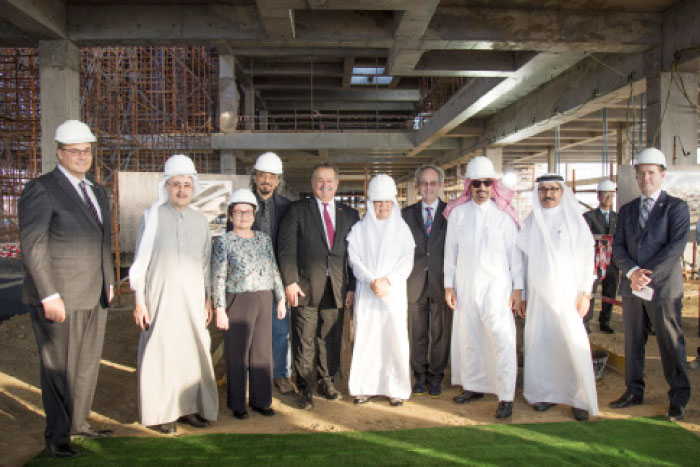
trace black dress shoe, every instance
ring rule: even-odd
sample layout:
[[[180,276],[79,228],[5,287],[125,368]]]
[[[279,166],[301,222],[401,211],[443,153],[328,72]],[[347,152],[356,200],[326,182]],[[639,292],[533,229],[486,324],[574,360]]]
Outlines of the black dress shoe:
[[[621,397],[616,400],[611,402],[609,406],[614,409],[619,409],[627,407],[631,405],[641,405],[643,402],[643,396],[635,395],[628,391],[626,391]]]
[[[512,416],[513,406],[513,401],[499,401],[498,407],[496,413],[496,419],[503,419],[508,418]]]
[[[427,383],[426,381],[418,380],[414,385],[412,390],[412,394],[415,395],[423,395],[426,393],[427,389]]]
[[[163,434],[172,434],[176,432],[177,430],[177,426],[175,422],[169,422],[171,423],[166,423],[152,426],[148,427]]]
[[[234,417],[240,420],[244,420],[249,418],[249,415],[247,411],[246,410],[240,411],[233,410],[233,413]]]
[[[672,403],[669,407],[668,413],[666,414],[666,418],[670,421],[678,421],[683,419],[685,414],[685,407],[677,405]]]
[[[302,392],[298,399],[297,404],[300,409],[308,410],[312,410],[314,407],[312,396],[310,392]]]
[[[191,414],[189,415],[183,416],[178,419],[178,422],[189,425],[196,428],[205,428],[209,426],[210,422],[202,417],[198,414]]]
[[[318,391],[320,395],[328,400],[338,400],[342,399],[342,393],[338,392],[332,382],[322,382],[319,386],[319,391]]]
[[[398,398],[390,398],[390,405],[394,407],[402,406],[403,404],[403,400]]]
[[[534,404],[533,405],[533,409],[536,411],[540,412],[544,412],[548,410],[557,404],[545,402],[539,402]]]
[[[74,458],[80,456],[79,452],[74,449],[71,444],[48,444],[46,450],[50,456],[58,458]]]
[[[370,398],[368,397],[370,396],[359,396],[354,398],[354,404],[363,404],[368,402]]]
[[[462,404],[466,403],[483,398],[484,394],[482,393],[466,390],[465,389],[462,393],[454,397],[453,401],[458,404]]]
[[[589,414],[587,410],[577,408],[573,407],[573,412],[574,418],[578,421],[587,421],[589,418]]]
[[[615,332],[613,328],[608,324],[600,324],[600,331],[604,333],[610,334],[614,334]]]
[[[252,410],[259,413],[264,416],[268,417],[273,416],[275,415],[275,411],[271,408],[266,408],[254,407],[250,406]]]
[[[85,438],[94,439],[110,437],[113,435],[113,431],[108,429],[102,430],[96,430],[89,426],[88,429],[84,431],[80,432],[72,433],[71,436],[73,438]]]
[[[442,392],[441,383],[439,382],[431,382],[428,389],[428,396],[431,398],[438,398],[441,396]]]

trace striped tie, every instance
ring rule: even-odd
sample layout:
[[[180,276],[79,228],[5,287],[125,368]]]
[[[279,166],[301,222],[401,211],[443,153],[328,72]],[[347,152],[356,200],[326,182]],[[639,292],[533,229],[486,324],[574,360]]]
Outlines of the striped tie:
[[[100,228],[103,228],[103,225],[101,221],[95,206],[88,195],[85,182],[81,181],[79,184],[80,187],[84,196],[84,200],[91,212],[93,216]]]
[[[425,228],[426,234],[429,238],[433,224],[433,220],[434,220],[431,212],[433,208],[431,207],[427,207],[425,208],[427,213],[424,226]]]
[[[645,197],[642,201],[641,209],[640,210],[639,223],[640,231],[644,229],[654,202],[653,198]]]

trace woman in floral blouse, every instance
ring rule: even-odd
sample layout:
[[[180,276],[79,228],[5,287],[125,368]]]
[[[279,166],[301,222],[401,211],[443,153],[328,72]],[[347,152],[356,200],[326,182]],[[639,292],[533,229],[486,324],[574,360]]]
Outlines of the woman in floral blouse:
[[[224,331],[224,341],[227,370],[227,404],[237,419],[248,419],[246,407],[246,380],[249,379],[249,395],[251,409],[265,416],[271,416],[275,414],[270,406],[272,401],[272,317],[268,311],[272,308],[273,292],[278,302],[277,312],[279,319],[283,319],[286,312],[284,291],[276,262],[270,237],[265,233],[251,230],[257,208],[257,200],[249,189],[239,189],[232,194],[228,203],[228,214],[233,223],[233,229],[215,240],[212,253],[212,296],[216,313],[216,326]]]

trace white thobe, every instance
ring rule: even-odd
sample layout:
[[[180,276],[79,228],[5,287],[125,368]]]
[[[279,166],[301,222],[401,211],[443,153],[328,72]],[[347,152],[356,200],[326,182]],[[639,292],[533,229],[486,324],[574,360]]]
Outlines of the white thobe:
[[[462,386],[465,390],[496,394],[501,401],[513,401],[517,374],[516,333],[514,319],[509,304],[512,289],[523,289],[522,253],[516,246],[518,231],[516,223],[491,200],[479,205],[471,200],[451,211],[447,228],[445,246],[444,275],[444,286],[455,289],[457,305],[453,318],[451,349],[451,384]]]
[[[527,256],[527,310],[524,334],[524,396],[529,403],[545,402],[566,404],[576,408],[587,410],[594,416],[598,413],[597,393],[589,341],[582,318],[578,314],[574,304],[580,291],[590,291],[594,278],[594,256],[593,241],[588,232],[577,237],[579,245],[575,245],[573,240],[575,233],[570,230],[561,207],[541,210],[551,241],[551,258],[543,263],[543,256],[548,254],[549,248],[543,244],[537,249],[528,246],[527,238],[536,227],[532,213],[526,220],[521,231],[518,243]],[[533,263],[549,264],[547,272]],[[538,260],[533,260],[533,255],[539,255]]]
[[[414,245],[412,236],[407,227],[400,232],[408,238],[402,239],[393,239],[395,245],[401,245],[396,254],[385,260],[379,271],[371,266],[375,258],[370,258],[363,244],[371,239],[364,238],[360,231],[361,223],[357,223],[348,237],[348,258],[356,280],[353,316],[354,332],[355,338],[349,378],[349,393],[353,396],[369,396],[380,395],[401,399],[409,399],[411,390],[410,361],[407,319],[407,304],[406,281],[413,267]],[[370,288],[372,280],[387,277],[391,283],[389,295],[383,299],[379,299]],[[391,216],[400,216],[398,210]]]
[[[201,213],[189,208],[179,211],[166,203],[158,208],[158,222],[151,256],[146,275],[145,290],[136,290],[137,302],[145,303],[149,311],[151,322],[148,330],[141,332],[138,351],[139,418],[141,423],[148,426],[172,422],[185,415],[199,413],[208,420],[216,420],[218,411],[218,396],[210,352],[211,340],[206,325],[205,302],[209,279],[211,236],[207,220]],[[143,231],[142,222],[137,246]]]

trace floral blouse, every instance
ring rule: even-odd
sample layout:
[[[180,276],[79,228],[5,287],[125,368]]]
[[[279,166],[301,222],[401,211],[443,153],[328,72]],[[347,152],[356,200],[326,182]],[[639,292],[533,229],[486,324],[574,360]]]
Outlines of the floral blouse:
[[[235,293],[272,290],[278,302],[284,299],[284,291],[281,278],[275,258],[270,237],[266,234],[255,230],[252,238],[241,238],[231,231],[215,239],[213,246],[211,258],[211,275],[213,307],[226,307],[226,293]]]

